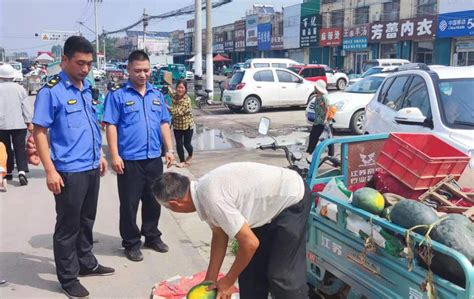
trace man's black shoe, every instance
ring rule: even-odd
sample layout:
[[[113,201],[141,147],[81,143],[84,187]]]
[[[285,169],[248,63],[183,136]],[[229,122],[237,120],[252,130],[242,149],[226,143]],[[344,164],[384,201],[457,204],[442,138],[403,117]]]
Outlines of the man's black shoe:
[[[143,260],[143,255],[139,248],[133,248],[127,249],[127,247],[124,251],[127,258],[132,261],[137,262],[138,262]]]
[[[105,276],[114,274],[115,270],[112,268],[103,266],[99,264],[98,264],[96,268],[91,270],[81,270],[79,274],[79,276]]]
[[[89,294],[89,293],[85,287],[78,281],[77,281],[70,286],[62,288],[64,293],[70,298],[88,298]]]
[[[25,175],[23,174],[19,174],[19,181],[21,186],[24,186],[28,184],[28,181]]]
[[[6,173],[5,178],[9,181],[13,180],[13,175],[11,174],[7,174]]]
[[[144,245],[144,247],[154,250],[161,253],[165,253],[169,251],[169,247],[160,239],[158,239],[153,242],[154,243],[149,243],[145,242]]]

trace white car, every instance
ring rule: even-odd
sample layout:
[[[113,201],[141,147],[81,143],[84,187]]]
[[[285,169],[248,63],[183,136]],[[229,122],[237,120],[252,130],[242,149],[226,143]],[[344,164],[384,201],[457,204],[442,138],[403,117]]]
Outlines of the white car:
[[[337,108],[333,121],[333,128],[345,130],[349,129],[356,134],[364,134],[365,107],[373,97],[379,87],[382,83],[384,79],[388,74],[381,73],[367,77],[346,88],[345,90],[328,94],[329,105],[333,105]],[[307,107],[305,112],[308,123],[312,124],[315,118],[314,105],[314,101],[313,99]]]
[[[349,80],[348,76],[344,73],[335,71],[333,69],[326,65],[321,65],[324,66],[326,72],[327,82],[328,87],[334,87],[338,89],[339,90],[344,90],[349,81]]]
[[[314,87],[313,83],[308,81],[286,69],[276,68],[255,68],[253,69],[246,69],[235,72],[230,81],[228,87],[223,94],[223,103],[232,111],[239,111],[243,108],[246,113],[256,113],[263,107],[296,106],[303,106],[308,104],[315,96]]]
[[[371,134],[377,133],[396,132],[432,133],[442,138],[471,157],[470,166],[474,170],[474,103],[473,99],[474,91],[474,67],[436,67],[430,68],[424,65],[406,65],[401,68],[406,70],[388,75],[380,88],[366,107],[366,115],[365,132]],[[473,180],[470,185],[474,185]]]
[[[348,85],[351,85],[362,79],[375,74],[387,72],[393,72],[397,70],[398,66],[376,66],[370,68],[359,77],[357,78],[350,79]]]
[[[105,78],[106,74],[105,70],[99,70],[95,67],[92,68],[93,75],[95,80],[97,80],[97,81],[102,79]]]

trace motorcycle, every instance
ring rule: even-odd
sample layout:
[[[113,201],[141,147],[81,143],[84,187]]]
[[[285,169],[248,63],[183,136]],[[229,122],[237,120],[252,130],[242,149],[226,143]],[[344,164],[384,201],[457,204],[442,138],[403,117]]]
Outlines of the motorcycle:
[[[213,90],[205,89],[203,90],[201,89],[196,91],[196,99],[195,101],[198,108],[201,109],[206,105],[213,105],[213,103],[211,99],[210,98],[209,94],[213,92]]]

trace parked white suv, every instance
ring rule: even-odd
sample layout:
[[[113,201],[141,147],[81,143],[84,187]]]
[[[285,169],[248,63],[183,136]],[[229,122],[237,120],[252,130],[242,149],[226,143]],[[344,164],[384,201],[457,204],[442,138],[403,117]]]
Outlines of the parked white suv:
[[[286,69],[276,68],[253,68],[236,71],[230,81],[228,87],[223,94],[223,102],[231,111],[239,111],[243,108],[246,113],[256,113],[263,107],[296,106],[300,106],[307,105],[315,95],[313,83]]]
[[[366,108],[366,117],[365,130],[368,134],[391,132],[410,132],[433,133],[464,152],[471,157],[470,166],[474,170],[474,67],[436,67],[430,68],[425,65],[411,65],[400,66],[398,73],[389,74]]]
[[[348,76],[344,73],[336,71],[328,66],[327,65],[323,65],[326,73],[328,87],[334,87],[338,89],[339,90],[344,90],[349,81],[349,80]]]

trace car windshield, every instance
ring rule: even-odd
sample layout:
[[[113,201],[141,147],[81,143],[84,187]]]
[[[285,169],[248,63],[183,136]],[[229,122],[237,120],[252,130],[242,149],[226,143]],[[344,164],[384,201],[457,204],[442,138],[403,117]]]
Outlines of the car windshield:
[[[384,68],[373,67],[369,69],[364,73],[362,74],[361,78],[364,78],[374,74],[381,73],[383,69]]]
[[[373,66],[377,66],[380,64],[376,61],[367,61],[363,66],[363,70],[364,72],[368,70],[370,68],[375,67]]]
[[[240,83],[241,83],[242,80],[244,76],[245,72],[241,71],[237,71],[232,77],[229,83],[229,85],[234,85],[234,86]]]
[[[383,81],[385,77],[371,76],[362,79],[353,84],[346,88],[345,92],[356,93],[375,93]]]
[[[299,73],[300,69],[301,68],[295,67],[288,67],[287,69],[297,74]]]
[[[474,126],[474,102],[471,97],[474,93],[474,79],[469,78],[460,79],[440,80],[438,85],[440,96],[439,102],[441,115],[444,123],[449,127],[454,128],[467,128],[472,129]]]
[[[21,70],[21,65],[19,64],[11,64],[12,67],[17,70]]]

